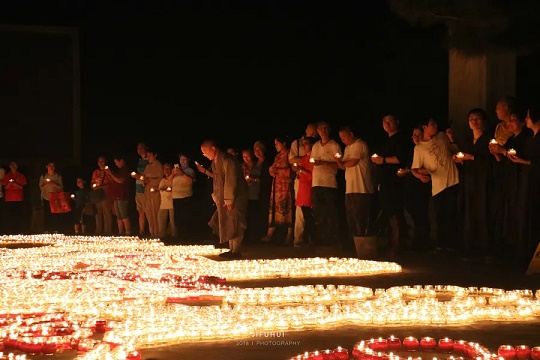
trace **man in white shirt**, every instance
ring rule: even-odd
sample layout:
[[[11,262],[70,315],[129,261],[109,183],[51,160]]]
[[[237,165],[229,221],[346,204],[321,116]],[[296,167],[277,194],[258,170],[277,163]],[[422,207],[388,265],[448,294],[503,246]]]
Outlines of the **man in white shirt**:
[[[308,123],[305,130],[305,135],[293,141],[291,144],[289,152],[289,162],[291,166],[296,163],[298,164],[301,162],[301,158],[306,154],[301,144],[301,140],[306,137],[318,138],[317,129],[317,123]],[[294,243],[297,244],[301,243],[303,239],[302,237],[304,229],[304,218],[301,206],[296,206],[295,214],[294,227]],[[294,194],[296,199],[298,190],[299,182],[298,176],[294,181]]]
[[[411,168],[412,174],[425,183],[431,179],[432,183],[432,195],[436,213],[437,235],[437,247],[448,250],[452,250],[456,248],[457,205],[459,177],[458,170],[452,158],[456,150],[446,134],[438,131],[438,126],[435,120],[429,119],[421,123],[424,130],[423,140],[415,146],[413,161]]]
[[[313,158],[312,187],[313,209],[316,231],[318,238],[316,242],[320,245],[339,245],[340,220],[338,214],[338,186],[336,177],[338,166],[336,162],[336,156],[342,156],[341,148],[337,142],[330,138],[331,127],[328,123],[324,121],[317,122],[317,131],[321,139],[313,145],[311,156]]]
[[[371,172],[371,167],[368,149],[366,142],[357,137],[350,127],[347,126],[340,129],[339,134],[341,140],[345,146],[343,157],[336,156],[336,161],[339,168],[345,171],[345,209],[349,233],[352,238],[364,238],[368,236],[368,232],[371,204],[374,189]],[[372,257],[377,254],[371,254]]]

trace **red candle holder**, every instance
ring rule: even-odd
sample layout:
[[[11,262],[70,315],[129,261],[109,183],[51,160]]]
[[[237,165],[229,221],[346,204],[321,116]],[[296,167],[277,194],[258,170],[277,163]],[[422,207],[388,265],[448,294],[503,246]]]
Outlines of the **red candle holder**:
[[[390,350],[397,350],[401,349],[401,342],[399,338],[392,336],[390,336],[387,340],[387,349]]]
[[[435,349],[437,345],[437,343],[435,339],[430,337],[423,337],[420,341],[419,345],[422,350],[431,351]]]
[[[438,349],[443,352],[450,352],[454,351],[454,342],[453,340],[446,337],[447,338],[440,339],[438,343]]]
[[[501,345],[498,349],[498,350],[497,354],[505,359],[513,359],[516,355],[516,349],[511,345]]]
[[[323,358],[325,360],[334,360],[336,359],[334,354],[333,350],[327,349],[322,352]]]
[[[419,346],[419,341],[414,337],[411,336],[404,338],[402,343],[403,347],[407,350],[412,351],[418,350]]]
[[[465,352],[466,341],[464,340],[459,340],[454,342],[454,347],[453,345],[454,352],[462,354]]]
[[[310,352],[306,360],[324,360],[323,355],[322,353],[318,351]]]
[[[369,346],[373,351],[380,352],[385,351],[389,348],[388,347],[387,339],[385,339],[380,337],[377,339],[371,339],[370,342]]]
[[[531,350],[529,346],[525,345],[520,345],[515,347],[516,353],[516,358],[520,360],[527,360],[531,354]]]
[[[540,346],[536,346],[531,349],[531,351],[530,356],[532,360],[540,360]]]
[[[343,348],[340,346],[337,347],[337,348],[333,350],[334,358],[336,360],[348,360],[349,358],[349,354],[347,349]]]

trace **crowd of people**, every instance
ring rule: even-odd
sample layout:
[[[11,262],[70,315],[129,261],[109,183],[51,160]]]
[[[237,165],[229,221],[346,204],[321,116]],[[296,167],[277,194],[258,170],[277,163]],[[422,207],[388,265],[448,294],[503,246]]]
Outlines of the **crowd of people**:
[[[482,108],[471,109],[468,115],[469,133],[457,139],[451,129],[439,129],[437,119],[428,116],[415,126],[410,135],[400,129],[399,119],[390,113],[382,118],[382,127],[386,134],[385,141],[370,148],[353,126],[340,126],[334,139],[330,122],[307,123],[304,135],[291,141],[285,136],[274,136],[275,157],[269,159],[266,144],[259,141],[237,153],[233,148],[224,148],[212,140],[205,140],[199,148],[211,164],[205,167],[182,152],[174,164],[160,161],[154,149],[142,142],[137,145],[138,163],[130,170],[124,155],[114,155],[110,165],[106,156],[99,156],[91,178],[77,177],[76,190],[71,195],[72,232],[76,234],[119,235],[136,235],[167,240],[189,241],[193,220],[194,184],[202,175],[212,183],[209,191],[214,207],[204,220],[222,245],[229,248],[223,257],[242,258],[242,245],[269,243],[299,247],[333,245],[348,249],[375,242],[386,243],[383,257],[392,258],[404,250],[424,252],[434,251],[459,255],[463,261],[490,262],[500,257],[528,262],[540,239],[540,136],[540,112],[534,105],[521,109],[514,98],[506,97],[498,101],[495,111],[498,121],[495,127],[489,126],[488,115]],[[19,172],[16,161],[9,161],[9,170],[0,172],[7,228],[2,232],[11,234],[25,233],[23,210],[25,176]],[[63,191],[65,185],[53,162],[49,162],[39,180],[45,232],[59,231],[59,215],[52,211],[51,195]],[[357,255],[369,258],[379,255],[367,253]]]

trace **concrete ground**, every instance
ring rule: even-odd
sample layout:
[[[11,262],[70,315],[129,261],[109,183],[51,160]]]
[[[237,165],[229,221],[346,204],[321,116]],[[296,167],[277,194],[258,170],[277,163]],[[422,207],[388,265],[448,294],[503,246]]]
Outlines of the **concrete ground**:
[[[496,353],[498,346],[502,344],[540,346],[540,318],[533,321],[511,323],[491,322],[477,323],[466,326],[401,326],[397,327],[385,326],[378,327],[368,326],[346,326],[323,330],[295,331],[285,331],[283,339],[286,343],[276,344],[263,337],[254,339],[216,341],[212,342],[193,342],[161,348],[140,349],[144,360],[206,359],[235,360],[251,359],[266,360],[284,360],[307,351],[330,349],[340,346],[350,349],[360,340],[393,335],[402,338],[409,336],[459,339],[480,343]],[[307,284],[345,284],[376,288],[385,288],[402,285],[450,285],[499,288],[508,290],[527,289],[534,291],[540,288],[540,274],[526,275],[524,269],[508,263],[479,264],[475,263],[464,263],[450,254],[426,254],[406,253],[393,260],[402,266],[403,271],[397,274],[340,278],[287,279],[257,280],[237,282],[228,282],[229,285],[244,287],[265,287]],[[243,257],[247,259],[297,257],[312,257],[343,256],[343,252],[334,247],[300,248],[256,244],[244,247]],[[66,352],[53,357],[60,359],[72,359],[77,355],[73,352]],[[424,359],[437,356],[432,353],[424,355]],[[222,261],[217,255],[215,260]],[[441,357],[450,357],[447,353]]]

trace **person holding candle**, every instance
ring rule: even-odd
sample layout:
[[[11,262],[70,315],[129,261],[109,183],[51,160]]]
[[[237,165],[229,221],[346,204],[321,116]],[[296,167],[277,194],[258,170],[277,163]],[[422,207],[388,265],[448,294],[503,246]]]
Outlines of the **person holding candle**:
[[[365,257],[373,259],[376,257],[376,244],[371,243],[374,239],[369,237],[369,222],[371,210],[372,199],[374,192],[374,188],[371,173],[371,167],[368,147],[366,142],[357,137],[351,127],[346,126],[339,129],[339,136],[345,147],[343,156],[336,156],[336,161],[339,168],[345,171],[345,208],[349,234],[356,244],[358,242],[362,243],[362,248],[371,250],[366,252]]]
[[[311,156],[312,148],[318,138],[306,136],[301,139],[301,145],[304,149],[303,150],[304,155],[301,157],[300,162],[293,165],[296,169],[297,177],[299,184],[295,200],[295,206],[302,208],[304,224],[303,229],[303,235],[300,242],[295,239],[294,246],[297,247],[301,247],[305,245],[312,245],[315,241],[315,234],[316,230],[315,223],[313,216],[312,181],[312,174],[314,166],[309,160]]]
[[[24,234],[24,218],[25,214],[24,203],[24,186],[26,186],[27,182],[25,175],[18,171],[18,163],[12,159],[8,164],[10,171],[4,175],[3,179],[0,182],[4,189],[4,201],[5,199],[4,213],[6,216],[6,234]]]
[[[316,241],[318,245],[329,245],[340,246],[340,234],[341,224],[338,205],[338,191],[337,174],[338,166],[336,162],[336,154],[342,155],[341,148],[337,142],[330,137],[331,127],[329,123],[325,121],[319,121],[317,124],[317,131],[319,135],[319,140],[313,145],[311,155],[314,167],[312,175],[313,214],[317,231],[317,239]]]
[[[248,199],[248,194],[247,183],[244,178],[241,165],[237,158],[220,149],[214,140],[204,140],[201,145],[201,151],[205,157],[212,161],[211,165],[213,177],[213,188],[212,197],[216,205],[216,209],[209,223],[209,225],[218,236],[221,244],[229,243],[229,251],[220,254],[220,256],[231,259],[236,259],[241,258],[241,246],[246,226],[246,214]]]
[[[140,237],[144,236],[146,229],[145,202],[144,189],[145,191],[144,182],[141,178],[142,174],[148,164],[147,153],[147,144],[143,142],[139,142],[137,145],[137,152],[139,156],[136,167],[136,171],[131,173],[132,178],[135,179],[135,203],[138,216],[138,220],[139,234]]]
[[[485,131],[487,124],[487,114],[483,109],[475,108],[468,112],[468,121],[471,131],[471,135],[459,148],[460,152],[452,157],[455,163],[461,166],[460,177],[460,207],[461,211],[459,215],[462,220],[457,222],[462,225],[462,247],[465,261],[482,257],[489,262],[491,258],[494,247],[488,236],[488,192],[490,187],[491,173],[491,156],[489,150],[490,135]],[[449,134],[449,140],[454,143],[453,134]]]
[[[268,242],[272,240],[277,227],[286,229],[286,233],[285,244],[292,245],[294,241],[293,236],[293,187],[291,174],[292,170],[288,160],[289,146],[286,136],[279,136],[274,139],[275,148],[277,152],[273,164],[269,169],[269,174],[273,177],[270,199],[269,216],[267,234],[260,240],[263,242]]]
[[[457,217],[457,204],[459,177],[458,170],[454,162],[452,157],[455,152],[455,147],[451,143],[449,137],[443,132],[439,132],[437,123],[433,118],[428,117],[421,123],[423,128],[423,140],[415,146],[411,170],[414,176],[426,183],[431,180],[432,186],[432,197],[434,204],[436,214],[437,234],[437,248],[452,251],[456,246],[454,237]],[[426,170],[429,175],[426,175]]]
[[[489,193],[488,235],[497,251],[500,252],[503,246],[505,230],[505,206],[508,193],[506,188],[505,169],[504,163],[493,161],[491,167],[491,181]],[[502,98],[497,102],[495,110],[496,116],[499,121],[494,130],[492,138],[496,141],[488,145],[491,152],[500,146],[504,146],[508,139],[512,134],[509,125],[512,113],[515,113],[517,109],[517,99],[511,96],[507,96]]]
[[[76,187],[77,187],[72,196],[74,204],[72,212],[73,216],[73,221],[74,231],[76,235],[85,235],[87,232],[87,218],[90,216],[95,216],[95,208],[91,202],[89,201],[88,196],[91,190],[86,186],[86,182],[83,177],[77,177],[76,182]],[[90,208],[92,205],[92,213],[88,213]],[[92,204],[88,207],[87,204]]]
[[[431,198],[431,180],[424,182],[412,175],[411,168],[413,157],[413,147],[408,153],[407,163],[405,167],[399,169],[397,175],[403,178],[404,184],[404,204],[405,208],[412,218],[414,232],[411,247],[414,252],[428,252],[431,248],[430,234],[431,230],[431,221],[429,215],[429,210]],[[411,137],[414,145],[419,144],[423,138],[423,129],[421,125],[417,125],[413,129]],[[428,175],[425,169],[421,171]]]
[[[167,237],[176,237],[176,231],[174,219],[174,212],[172,192],[173,180],[173,168],[172,164],[167,162],[163,164],[163,171],[164,177],[159,181],[160,206],[158,211],[159,233],[159,237],[163,242]]]
[[[39,187],[41,191],[41,200],[44,213],[44,223],[45,231],[50,233],[59,231],[61,224],[62,214],[57,214],[51,213],[50,205],[49,201],[51,193],[63,191],[63,182],[62,177],[56,170],[55,162],[51,161],[46,164],[46,172],[40,176],[39,183]]]
[[[317,127],[317,123],[308,123],[305,129],[305,133],[303,136],[292,141],[289,152],[289,162],[296,174],[294,182],[294,196],[297,196],[299,184],[298,173],[297,169],[292,165],[296,163],[300,163],[301,159],[304,155],[304,150],[301,144],[302,140],[307,137],[312,137],[318,139]],[[296,206],[294,217],[294,243],[301,243],[304,229],[304,224],[303,211],[300,206]]]
[[[528,183],[526,193],[526,216],[524,252],[526,255],[526,259],[530,259],[534,253],[539,242],[540,236],[540,188],[538,185],[540,181],[540,107],[536,105],[529,106],[525,122],[526,126],[532,131],[532,136],[527,142],[523,153],[508,157],[512,162],[523,165],[528,177]]]
[[[118,231],[118,235],[123,236],[131,236],[131,221],[129,211],[129,205],[132,194],[132,186],[130,172],[126,164],[125,157],[121,154],[115,154],[112,158],[117,169],[114,173],[111,169],[107,167],[105,169],[106,176],[110,179],[108,187],[106,191],[108,196],[112,203],[113,209],[116,216]]]
[[[382,126],[387,135],[386,140],[381,144],[377,150],[377,156],[372,156],[371,160],[376,166],[376,175],[379,185],[379,191],[377,195],[379,208],[378,227],[390,227],[390,234],[388,252],[389,257],[394,257],[400,250],[402,246],[401,239],[403,236],[401,232],[405,225],[404,206],[403,179],[397,175],[398,168],[405,168],[408,150],[411,146],[399,128],[399,121],[396,116],[390,114],[383,117],[382,122]]]
[[[267,153],[266,147],[263,141],[257,140],[253,145],[253,153],[255,157],[255,162],[250,173],[250,182],[251,186],[258,189],[258,198],[257,203],[251,201],[250,207],[249,216],[253,218],[248,221],[252,229],[247,231],[252,231],[254,239],[259,240],[267,233],[268,219],[268,215],[270,204],[270,195],[272,187],[272,177],[269,170],[272,164],[267,157],[266,153]]]
[[[179,241],[184,242],[188,240],[191,232],[191,217],[192,207],[193,187],[196,180],[196,174],[194,169],[190,165],[190,158],[187,153],[182,152],[178,154],[178,159],[179,163],[174,167],[170,176],[172,176],[172,199],[174,211],[173,216],[174,216],[175,234]]]
[[[504,168],[504,190],[507,195],[505,196],[504,215],[503,220],[505,224],[504,243],[503,245],[506,249],[505,254],[512,254],[518,262],[529,254],[525,254],[525,232],[526,214],[525,210],[528,199],[528,169],[525,165],[511,161],[511,157],[517,155],[528,160],[526,145],[532,137],[532,130],[525,126],[525,122],[526,114],[517,108],[513,112],[507,126],[512,132],[512,134],[503,146],[499,145],[493,146],[489,148],[496,161]]]
[[[157,152],[149,147],[147,147],[147,158],[148,162],[142,175],[145,188],[145,198],[144,203],[145,209],[145,213],[148,223],[150,237],[155,238],[159,238],[160,235],[159,226],[158,214],[160,206],[161,196],[159,190],[159,185],[160,181],[163,177],[163,165],[157,158]]]
[[[107,194],[108,188],[112,180],[110,176],[107,176],[106,165],[107,167],[107,161],[105,156],[98,156],[97,163],[98,167],[93,172],[91,178],[91,188],[94,193],[90,195],[96,207],[96,212],[95,219],[96,224],[95,231],[96,235],[112,236],[112,224],[113,218],[112,205],[112,201]],[[98,197],[97,194],[101,194]]]

